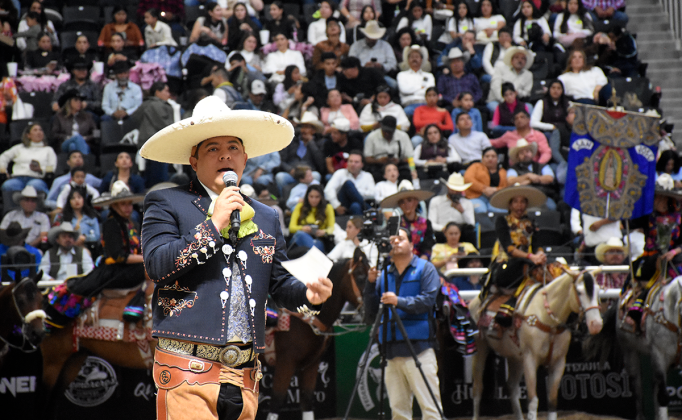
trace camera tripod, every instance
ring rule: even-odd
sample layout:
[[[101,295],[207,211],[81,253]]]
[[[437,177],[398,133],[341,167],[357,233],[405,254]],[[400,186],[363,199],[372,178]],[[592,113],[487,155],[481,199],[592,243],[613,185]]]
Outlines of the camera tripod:
[[[369,363],[369,358],[370,350],[375,341],[379,345],[381,377],[379,385],[379,405],[378,420],[385,420],[384,403],[385,379],[385,371],[387,363],[387,325],[384,325],[382,332],[382,340],[379,342],[377,332],[382,323],[387,324],[389,319],[389,313],[391,314],[404,338],[416,366],[419,371],[428,391],[430,396],[434,402],[442,420],[446,420],[439,402],[436,398],[429,384],[405,328],[393,305],[387,305],[380,303],[378,311],[370,332],[370,340],[359,364],[360,374],[356,379],[346,411],[343,420],[348,420],[350,411],[361,380],[365,374]],[[384,290],[387,290],[388,257],[384,256],[382,269],[384,284]]]

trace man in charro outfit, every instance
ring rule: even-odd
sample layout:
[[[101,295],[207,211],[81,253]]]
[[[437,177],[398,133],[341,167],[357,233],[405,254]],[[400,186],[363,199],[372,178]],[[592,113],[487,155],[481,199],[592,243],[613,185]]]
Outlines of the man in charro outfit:
[[[153,303],[153,335],[159,339],[153,373],[157,388],[157,415],[159,419],[253,419],[256,415],[260,369],[256,354],[264,352],[265,311],[268,293],[283,307],[303,313],[315,313],[331,293],[332,285],[329,279],[321,278],[307,286],[293,278],[280,264],[286,260],[286,247],[276,213],[268,207],[241,195],[237,187],[225,187],[222,177],[227,170],[233,170],[240,179],[247,159],[276,151],[288,145],[293,137],[293,128],[285,119],[273,114],[256,111],[232,111],[216,97],[208,97],[198,103],[191,118],[178,122],[158,132],[141,149],[142,157],[168,163],[190,163],[197,175],[188,185],[147,194],[142,231],[142,245],[147,273],[156,284]],[[233,211],[240,211],[241,223],[238,232],[231,230],[230,216]]]

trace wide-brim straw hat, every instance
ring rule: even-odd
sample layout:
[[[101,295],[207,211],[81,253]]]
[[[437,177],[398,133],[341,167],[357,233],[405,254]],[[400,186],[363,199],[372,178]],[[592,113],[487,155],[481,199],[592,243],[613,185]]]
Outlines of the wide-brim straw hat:
[[[682,190],[674,188],[674,181],[671,175],[665,173],[658,176],[656,180],[655,191],[655,195],[666,196],[678,200],[682,200]]]
[[[384,36],[386,32],[386,28],[380,27],[378,21],[372,20],[367,22],[364,28],[360,27],[359,29],[367,38],[374,39],[380,39]]]
[[[457,47],[452,47],[454,48],[451,48],[447,56],[442,58],[442,61],[444,65],[449,65],[449,63],[451,59],[461,58],[464,61],[465,65],[468,61],[468,57],[463,53],[461,49]]]
[[[538,147],[537,143],[533,142],[529,142],[524,138],[518,140],[515,146],[510,149],[508,154],[511,161],[518,162],[518,152],[525,148],[529,148],[530,147],[532,151],[534,157],[537,153]]]
[[[193,147],[208,139],[221,136],[233,136],[239,138],[243,143],[246,155],[251,158],[282,150],[293,140],[294,130],[290,122],[278,115],[267,112],[251,110],[231,110],[225,103],[215,96],[208,96],[197,103],[190,118],[184,119],[168,126],[158,132],[145,143],[140,150],[141,157],[155,161],[176,164],[188,164]]]
[[[50,229],[48,233],[48,242],[53,245],[55,245],[57,239],[61,233],[67,233],[71,234],[74,239],[77,239],[79,235],[79,232],[75,231],[71,223],[69,222],[63,222],[63,223]]]
[[[113,184],[111,192],[102,194],[100,197],[92,200],[92,205],[97,207],[102,206],[109,206],[117,202],[130,201],[133,203],[138,203],[143,201],[145,196],[142,194],[133,194],[125,183],[119,180]]]
[[[425,47],[417,45],[410,46],[403,47],[402,57],[402,61],[400,64],[401,69],[409,69],[409,64],[408,59],[411,51],[419,51],[423,59],[422,63],[421,70],[428,72],[432,71],[431,70],[431,65],[430,63],[428,49]]]
[[[460,173],[456,172],[449,176],[447,180],[440,178],[440,182],[448,188],[457,191],[461,192],[467,190],[473,183],[465,183],[463,177]]]
[[[531,51],[523,47],[518,46],[514,46],[509,48],[505,53],[503,60],[506,65],[510,67],[512,66],[511,61],[514,55],[518,53],[524,53],[526,56],[527,62],[524,68],[528,70],[532,67],[535,58],[535,54]]]
[[[296,124],[301,125],[309,125],[313,126],[318,134],[324,133],[324,125],[311,111],[305,111],[302,116],[300,120],[296,118],[293,119]],[[251,155],[248,156],[251,157]]]
[[[627,253],[627,247],[625,246],[620,238],[611,237],[604,243],[598,245],[595,250],[595,254],[596,258],[599,262],[604,263],[604,259],[606,252],[613,250],[621,250],[624,254]]]
[[[491,197],[489,201],[492,206],[497,208],[506,209],[509,207],[509,203],[515,196],[522,196],[528,200],[528,208],[541,206],[546,203],[547,197],[543,192],[536,188],[529,186],[514,185],[516,186],[511,186],[498,191]]]
[[[382,200],[380,206],[382,208],[394,208],[399,207],[399,201],[405,198],[413,197],[420,201],[427,200],[435,195],[433,192],[424,190],[415,190],[411,182],[412,181],[404,180],[399,183],[398,192]]]
[[[17,222],[15,221],[10,223],[6,229],[0,229],[0,243],[9,246],[20,245],[24,241],[31,229],[32,228],[24,228]]]

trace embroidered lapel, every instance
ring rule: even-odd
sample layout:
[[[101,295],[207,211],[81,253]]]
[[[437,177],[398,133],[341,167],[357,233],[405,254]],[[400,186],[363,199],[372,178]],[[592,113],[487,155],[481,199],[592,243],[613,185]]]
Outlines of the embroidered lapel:
[[[199,196],[191,202],[206,216],[211,203],[211,201],[208,195],[202,186],[198,182],[195,178],[189,183],[189,191]]]

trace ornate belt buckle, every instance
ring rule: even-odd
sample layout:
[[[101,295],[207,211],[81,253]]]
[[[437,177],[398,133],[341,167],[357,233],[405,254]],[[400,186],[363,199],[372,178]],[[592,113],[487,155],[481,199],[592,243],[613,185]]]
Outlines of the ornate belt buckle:
[[[240,348],[234,345],[229,345],[220,351],[218,358],[223,364],[229,367],[233,367],[238,365],[240,353],[241,352]]]

